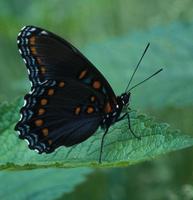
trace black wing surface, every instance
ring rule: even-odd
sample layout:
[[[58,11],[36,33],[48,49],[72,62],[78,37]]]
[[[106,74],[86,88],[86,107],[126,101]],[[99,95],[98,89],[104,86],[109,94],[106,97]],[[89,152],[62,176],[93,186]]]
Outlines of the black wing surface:
[[[17,42],[20,53],[25,63],[28,70],[29,78],[32,84],[32,89],[37,85],[42,83],[46,80],[64,80],[65,78],[69,78],[80,81],[98,90],[105,95],[107,100],[114,104],[116,100],[115,95],[111,87],[108,82],[105,78],[87,58],[77,49],[71,44],[65,40],[58,36],[44,29],[33,26],[25,26],[21,31],[18,36]]]
[[[102,114],[99,105],[102,105],[104,101],[104,97],[97,92],[93,92],[89,87],[76,81],[68,80],[66,82],[62,81],[48,81],[37,87],[32,93],[25,96],[25,104],[21,111],[21,118],[16,127],[20,138],[27,140],[31,149],[36,149],[40,153],[44,152],[49,153],[53,151],[61,145],[70,146],[77,144],[85,140],[89,137],[96,131],[100,124],[102,119]]]

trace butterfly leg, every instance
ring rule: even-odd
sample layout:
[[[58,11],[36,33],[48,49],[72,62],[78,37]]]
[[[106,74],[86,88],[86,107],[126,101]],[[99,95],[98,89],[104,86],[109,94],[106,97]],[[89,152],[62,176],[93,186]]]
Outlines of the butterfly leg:
[[[130,118],[129,112],[125,113],[127,114],[128,123],[129,129],[133,136],[140,140],[141,140],[141,137],[135,134],[131,127]]]
[[[99,163],[102,163],[102,155],[104,143],[104,139],[106,135],[108,132],[108,128],[107,128],[104,133],[102,137],[100,150],[99,161]]]
[[[117,122],[123,120],[128,114],[129,113],[125,113],[125,114],[115,121]]]
[[[141,137],[136,135],[132,129],[131,127],[130,118],[129,112],[126,112],[125,114],[115,121],[117,122],[123,120],[126,116],[128,120],[128,123],[129,129],[133,136],[137,138],[137,139],[141,139]]]

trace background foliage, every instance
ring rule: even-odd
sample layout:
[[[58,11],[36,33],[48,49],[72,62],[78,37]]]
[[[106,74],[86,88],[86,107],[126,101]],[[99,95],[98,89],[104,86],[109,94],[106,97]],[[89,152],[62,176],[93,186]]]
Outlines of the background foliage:
[[[28,0],[1,0],[0,5],[0,101],[12,102],[16,97],[24,95],[29,89],[29,84],[25,67],[17,49],[16,42],[17,35],[22,26],[30,24],[46,28],[60,35],[70,41],[82,51],[102,71],[118,94],[122,92],[128,82],[131,73],[147,42],[151,42],[151,46],[134,80],[137,82],[150,74],[160,67],[164,67],[164,72],[154,79],[133,91],[132,96],[131,108],[155,116],[157,122],[166,122],[190,135],[193,131],[192,119],[193,99],[192,87],[193,83],[193,44],[192,40],[193,24],[193,4],[191,0],[150,1],[130,0],[95,0],[91,1],[87,0],[76,1],[72,0],[52,0],[42,1],[36,0],[32,1]],[[47,169],[16,172],[0,171],[0,199],[45,199],[83,199],[87,198],[94,199],[150,199],[188,200],[193,198],[193,168],[192,149],[187,149],[182,151],[173,153],[156,160],[125,168],[92,170],[88,168],[66,169]],[[0,128],[7,125],[0,123]],[[4,155],[0,155],[1,160]]]

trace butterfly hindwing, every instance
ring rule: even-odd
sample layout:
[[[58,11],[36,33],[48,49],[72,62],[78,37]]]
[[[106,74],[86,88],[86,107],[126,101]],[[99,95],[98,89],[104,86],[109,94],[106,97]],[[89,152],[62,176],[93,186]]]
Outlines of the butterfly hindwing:
[[[21,110],[21,119],[15,128],[19,131],[20,138],[27,139],[30,149],[37,149],[40,153],[44,152],[48,153],[51,152],[61,145],[70,146],[82,142],[93,134],[98,127],[101,121],[101,109],[99,105],[103,105],[105,98],[99,93],[91,90],[83,84],[72,80],[65,81],[48,81],[37,87],[32,93],[25,96],[26,105]]]

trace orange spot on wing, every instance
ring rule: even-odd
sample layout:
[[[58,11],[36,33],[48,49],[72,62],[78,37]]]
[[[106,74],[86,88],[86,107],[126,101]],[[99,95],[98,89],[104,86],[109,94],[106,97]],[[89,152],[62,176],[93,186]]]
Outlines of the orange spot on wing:
[[[51,96],[54,94],[54,89],[49,89],[48,91],[48,95]]]
[[[92,88],[99,89],[100,89],[101,85],[101,82],[99,81],[94,81],[92,85],[94,87]]]
[[[66,85],[65,84],[63,81],[61,81],[58,86],[62,88]]]
[[[37,55],[37,51],[35,47],[31,47],[30,50],[31,48],[31,52],[33,55]]]
[[[30,39],[30,43],[31,45],[35,45],[36,41],[35,35],[34,37],[33,35]]]
[[[41,108],[38,110],[38,115],[43,115],[45,113],[45,109]]]
[[[43,120],[39,119],[35,121],[35,125],[38,126],[38,127],[43,125]]]
[[[41,59],[39,58],[40,57],[36,58],[39,65],[42,65],[43,64]]]
[[[78,78],[80,79],[84,78],[87,72],[87,70],[82,70],[84,71],[80,71],[82,72],[80,73]]]
[[[54,142],[52,140],[48,140],[48,144],[50,145]]]
[[[75,113],[77,115],[79,115],[81,110],[80,106],[78,106],[77,108],[76,106]]]
[[[106,113],[110,113],[112,110],[112,108],[109,102],[107,102],[104,108],[104,112]]]
[[[43,130],[42,128],[42,132],[44,136],[48,136],[48,131],[49,133],[48,128],[44,128]]]
[[[90,114],[94,112],[94,108],[92,106],[88,106],[87,109],[87,113]]]
[[[46,70],[46,67],[42,66],[41,68],[40,66],[40,70],[42,74],[45,74]]]
[[[44,98],[45,99],[41,99],[41,105],[46,105],[48,102],[48,100]]]
[[[93,102],[97,99],[96,98],[95,96],[91,96],[90,101]]]

